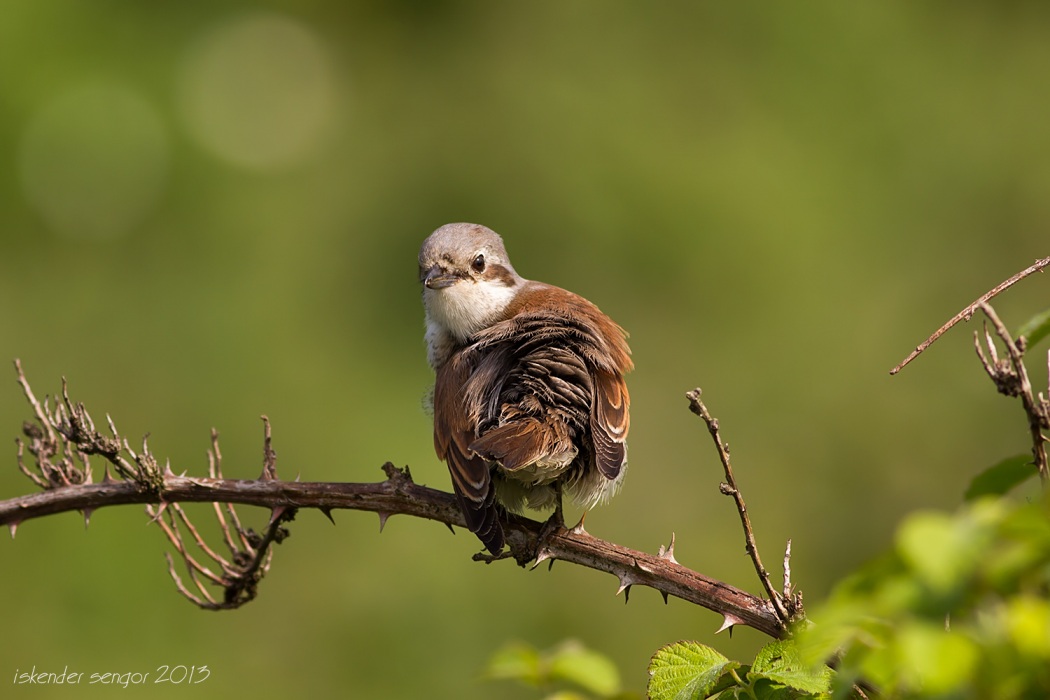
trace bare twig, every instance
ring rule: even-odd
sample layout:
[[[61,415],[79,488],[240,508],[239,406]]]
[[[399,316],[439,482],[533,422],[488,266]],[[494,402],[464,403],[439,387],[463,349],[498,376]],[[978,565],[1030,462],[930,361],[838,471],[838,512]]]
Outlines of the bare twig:
[[[796,598],[784,598],[773,586],[770,576],[762,563],[745,503],[734,477],[728,448],[722,440],[717,419],[712,416],[701,399],[701,390],[698,388],[686,393],[690,403],[690,409],[704,420],[714,442],[724,469],[726,481],[719,486],[722,493],[730,496],[734,499],[744,532],[747,552],[752,560],[757,574],[768,596],[782,627],[786,629],[787,625],[797,616],[801,614],[801,610],[796,607]]]
[[[962,320],[968,321],[974,314],[981,304],[990,300],[1009,287],[1033,273],[1042,270],[1050,265],[1050,256],[1036,261],[1033,265],[1012,276],[984,294],[953,317],[913,350],[905,359],[890,371],[891,376],[896,374],[933,343],[948,330]]]
[[[212,502],[216,518],[223,533],[224,540],[232,555],[236,556],[241,547],[247,548],[249,544],[243,534],[244,530],[241,525],[239,518],[233,505],[229,503]],[[219,432],[212,427],[211,434],[211,445],[208,452],[209,466],[209,476],[214,479],[222,479],[222,456],[219,444]],[[239,534],[240,546],[235,542],[231,533],[231,529],[227,522],[227,516],[233,524],[233,530]],[[264,467],[266,453],[264,447]]]
[[[985,326],[984,334],[990,360],[986,358],[981,348],[978,333],[973,334],[977,353],[984,368],[1000,392],[1008,396],[1020,397],[1027,417],[1033,446],[1032,451],[1035,465],[1043,483],[1050,483],[1050,471],[1046,448],[1047,439],[1042,433],[1042,429],[1050,429],[1050,401],[1040,393],[1036,398],[1024,362],[1024,345],[1022,337],[1015,341],[992,307],[982,301],[978,306],[991,323],[1007,352],[1009,358],[999,358],[992,337]]]
[[[56,440],[54,434],[46,413],[32,391],[24,374],[20,360],[16,358],[14,361],[17,376],[17,380],[33,410],[37,421],[46,433],[45,437],[47,441],[52,443]]]

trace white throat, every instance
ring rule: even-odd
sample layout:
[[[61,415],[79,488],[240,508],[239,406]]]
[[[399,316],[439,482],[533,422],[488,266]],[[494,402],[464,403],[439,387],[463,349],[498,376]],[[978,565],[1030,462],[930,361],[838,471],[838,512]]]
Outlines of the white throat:
[[[455,346],[464,344],[472,336],[502,319],[508,306],[519,291],[520,284],[508,286],[499,281],[465,279],[443,289],[424,288],[423,297],[426,315],[426,340],[428,348],[428,360],[432,367],[436,368],[443,364]]]

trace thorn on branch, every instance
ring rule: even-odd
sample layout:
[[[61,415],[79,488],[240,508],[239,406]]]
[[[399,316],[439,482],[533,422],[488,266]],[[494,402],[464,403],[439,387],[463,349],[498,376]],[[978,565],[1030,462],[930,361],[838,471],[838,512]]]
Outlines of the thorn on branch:
[[[271,511],[271,516],[268,523],[268,527],[272,526],[283,519],[288,511],[294,509],[288,506],[283,505],[273,508]]]
[[[533,570],[539,566],[543,561],[549,561],[549,567],[552,567],[555,560],[549,547],[542,547],[537,553],[534,561],[529,570]]]
[[[629,602],[629,596],[631,588],[636,582],[627,574],[625,573],[619,576],[620,585],[615,595],[619,595],[620,593],[624,593],[625,605]]]
[[[732,628],[737,625],[744,623],[741,619],[730,614],[724,614],[721,626],[716,630],[716,634],[720,633],[728,629],[731,637],[732,635]]]
[[[674,555],[675,537],[675,533],[672,532],[670,542],[666,549],[662,544],[659,549],[658,557],[671,563],[678,564],[678,563]],[[665,603],[666,601],[666,593],[665,595]]]

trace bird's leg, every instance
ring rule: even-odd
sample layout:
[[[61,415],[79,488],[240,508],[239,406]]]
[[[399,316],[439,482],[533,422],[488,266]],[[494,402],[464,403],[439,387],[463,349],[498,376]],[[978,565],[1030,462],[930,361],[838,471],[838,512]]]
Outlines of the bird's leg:
[[[555,507],[554,511],[548,520],[557,528],[564,529],[565,525],[563,511],[563,505],[562,501],[563,493],[562,484],[559,480],[554,483],[555,495]]]
[[[552,484],[555,491],[555,510],[545,522],[538,539],[537,546],[538,550],[546,549],[548,540],[557,532],[565,529],[562,502],[562,483],[559,481]]]

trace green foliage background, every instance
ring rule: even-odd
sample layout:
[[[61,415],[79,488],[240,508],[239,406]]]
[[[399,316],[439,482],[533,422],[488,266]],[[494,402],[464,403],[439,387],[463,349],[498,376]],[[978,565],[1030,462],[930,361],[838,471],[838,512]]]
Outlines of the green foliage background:
[[[448,475],[434,457],[421,398],[428,384],[414,256],[424,236],[449,220],[478,221],[502,233],[520,273],[582,292],[631,331],[634,354],[631,472],[622,495],[587,519],[595,534],[653,552],[675,532],[680,562],[757,591],[731,502],[718,494],[718,460],[682,394],[697,384],[722,423],[768,564],[794,539],[794,579],[814,602],[842,575],[887,546],[896,520],[917,506],[954,507],[974,473],[1025,446],[1024,421],[980,372],[964,326],[893,380],[886,372],[941,322],[982,292],[1047,252],[1050,211],[1050,7],[1043,3],[395,3],[350,6],[330,1],[247,3],[0,0],[0,358],[21,357],[38,393],[55,393],[66,374],[75,397],[134,437],[150,431],[153,449],[178,471],[203,472],[210,426],[220,429],[228,476],[254,477],[261,467],[261,413],[273,419],[280,474],[310,480],[379,480],[384,460],[410,465],[417,480],[445,489]],[[714,639],[715,615],[640,589],[625,608],[612,578],[562,565],[530,572],[469,562],[478,543],[431,523],[394,517],[379,537],[374,515],[301,513],[255,603],[236,613],[198,612],[177,595],[166,576],[163,538],[136,508],[96,512],[89,530],[73,515],[26,523],[0,550],[0,680],[22,670],[152,672],[161,664],[209,665],[213,676],[192,693],[223,698],[234,692],[345,694],[354,697],[490,697],[480,672],[492,652],[514,638],[545,648],[571,636],[614,659],[629,690],[644,688],[647,660],[657,647],[683,637],[714,645],[730,658],[751,658],[766,639],[749,631]],[[209,86],[220,64],[257,78],[258,56],[221,53],[258,20],[289,30],[264,47],[278,92],[264,78]],[[0,395],[0,427],[12,441],[0,485],[4,498],[32,490],[15,469],[13,440],[29,412],[13,380]],[[1046,305],[1047,282],[1039,276],[998,302],[1001,317],[1018,323]],[[287,136],[291,155],[251,158]],[[152,686],[122,692],[180,695],[187,688]],[[107,696],[116,689],[83,686],[76,697]],[[232,158],[217,136],[249,145]],[[307,73],[279,75],[289,59]]]

